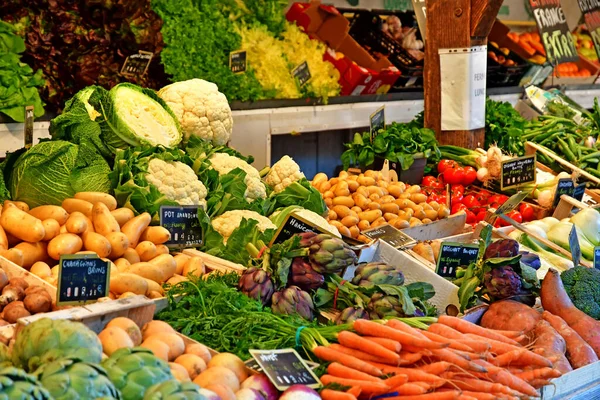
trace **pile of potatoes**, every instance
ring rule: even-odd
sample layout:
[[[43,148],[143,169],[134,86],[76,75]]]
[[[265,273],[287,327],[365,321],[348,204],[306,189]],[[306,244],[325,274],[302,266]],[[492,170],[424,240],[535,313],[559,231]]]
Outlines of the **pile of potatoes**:
[[[82,192],[62,202],[62,206],[44,205],[29,209],[26,203],[5,201],[0,214],[0,255],[43,279],[52,285],[57,286],[59,260],[62,255],[92,253],[110,262],[110,298],[117,298],[139,295],[155,298],[163,296],[162,283],[174,284],[184,279],[189,273],[200,276],[206,271],[202,259],[181,254],[173,256],[165,244],[170,238],[169,230],[159,226],[150,226],[151,216],[147,212],[136,216],[131,209],[117,207],[117,200],[109,194],[94,192]]]
[[[409,186],[401,182],[385,180],[381,171],[369,170],[358,175],[342,171],[338,177],[329,179],[325,173],[316,174],[311,185],[320,191],[329,209],[328,220],[330,224],[336,227],[341,234],[367,243],[371,240],[360,233],[363,231],[386,223],[400,229],[421,225],[440,219],[448,217],[451,213],[447,206],[436,202],[427,203],[427,195],[421,192],[420,186],[416,185]]]

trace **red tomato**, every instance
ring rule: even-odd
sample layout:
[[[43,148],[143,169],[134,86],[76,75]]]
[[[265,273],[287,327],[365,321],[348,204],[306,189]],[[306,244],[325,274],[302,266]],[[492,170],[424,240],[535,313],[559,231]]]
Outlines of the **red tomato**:
[[[535,211],[532,205],[528,203],[521,203],[519,207],[519,211],[522,215],[523,221],[527,222],[532,221],[535,219]]]
[[[454,184],[456,185],[451,185],[451,189],[452,193],[461,192],[459,193],[464,194],[465,190],[465,187],[461,184]]]
[[[455,204],[462,203],[463,198],[463,194],[459,192],[452,192],[451,200],[451,204],[453,205]]]
[[[462,203],[466,205],[469,209],[477,208],[481,206],[480,202],[477,200],[475,196],[471,195],[464,196]]]
[[[447,200],[447,196],[444,194],[438,196],[438,203],[441,205],[446,205]]]
[[[440,200],[439,195],[433,193],[429,195],[427,201],[428,203],[435,202],[433,201],[440,203],[439,198]]]
[[[471,185],[477,178],[477,172],[473,167],[469,166],[465,167],[464,166],[465,176],[463,180],[463,184],[466,186]]]
[[[503,204],[508,198],[508,196],[497,194],[490,197],[489,196],[488,203],[493,204],[491,203]]]
[[[488,204],[488,200],[490,196],[491,195],[487,192],[483,191],[481,192],[476,194],[475,197],[480,204],[483,205]]]
[[[477,222],[480,222],[484,220],[486,216],[487,212],[484,210],[482,210],[477,213],[476,218]]]
[[[445,188],[445,185],[441,182],[437,180],[433,182],[429,185],[430,187],[437,190],[441,190]]]
[[[451,210],[451,214],[454,214],[460,211],[467,211],[467,207],[464,204],[460,203],[455,203],[454,205],[453,203]]]
[[[454,168],[458,166],[458,165],[455,161],[451,160],[441,160],[438,164],[437,169],[440,174],[444,172],[447,168]]]
[[[443,178],[445,182],[452,185],[455,184],[461,184],[463,181],[465,175],[464,170],[462,167],[453,167],[449,168],[446,168],[443,173]]]
[[[523,218],[520,212],[513,210],[506,214],[506,216],[512,219],[516,222],[519,223],[523,222]],[[500,218],[499,219],[498,217],[497,222],[499,221],[499,225],[502,226],[506,226],[510,225],[507,222]]]
[[[437,183],[438,182],[436,177],[432,176],[425,176],[422,180],[421,184],[422,186],[431,187],[433,183]]]
[[[475,223],[477,222],[477,218],[476,214],[469,210],[466,210],[466,223],[470,224]]]

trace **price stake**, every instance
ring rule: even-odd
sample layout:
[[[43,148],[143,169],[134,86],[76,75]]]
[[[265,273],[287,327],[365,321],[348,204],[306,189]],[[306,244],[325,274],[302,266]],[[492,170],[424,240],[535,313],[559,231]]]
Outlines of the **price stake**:
[[[396,248],[404,248],[416,244],[415,240],[403,232],[392,226],[388,224],[384,224],[361,232],[364,236],[374,240],[379,239],[383,241]]]
[[[536,178],[536,155],[528,156],[502,161],[501,166],[501,191],[522,185],[535,182]]]
[[[320,233],[330,233],[320,227],[317,227],[305,219],[303,219],[293,212],[288,215],[283,223],[275,234],[269,245],[270,247],[274,244],[281,243],[289,239],[294,235],[307,232]]]
[[[495,215],[506,214],[512,211],[526,198],[528,193],[523,191],[520,191],[509,198],[501,205],[498,208],[495,212]]]
[[[34,119],[34,105],[25,106],[25,113],[24,136],[24,147],[27,149],[31,148],[33,141]]]
[[[599,269],[600,269],[600,246],[596,246],[594,249],[594,257],[593,264],[594,268]]]
[[[229,64],[230,70],[236,74],[244,73],[246,71],[247,63],[247,52],[244,50],[238,50],[240,51],[231,52],[229,56]]]
[[[412,0],[413,9],[417,20],[418,25],[423,41],[425,41],[426,35],[426,4],[425,0]]]
[[[133,78],[142,77],[146,74],[153,57],[153,53],[145,51],[140,50],[138,54],[135,54],[128,56],[121,70],[121,75]]]
[[[370,128],[371,142],[378,135],[379,131],[385,129],[385,106],[383,106],[377,110],[377,111],[370,115]]]
[[[57,306],[85,304],[109,295],[110,281],[110,265],[108,261],[104,261],[95,254],[62,255],[59,262],[59,269],[57,295]]]
[[[253,358],[250,359],[244,362],[247,368],[251,369],[257,372],[262,374],[263,370],[256,360]],[[314,370],[320,366],[320,364],[318,363],[307,360],[304,360],[305,364],[312,370]]]
[[[583,196],[584,196],[587,184],[586,182],[585,182],[575,187],[572,197],[577,200],[579,201],[583,201]]]
[[[295,79],[297,79],[301,87],[305,85],[311,78],[311,74],[306,60],[304,62],[296,67],[292,70],[292,74]]]
[[[574,266],[579,265],[581,258],[581,251],[577,233],[576,227],[573,223],[569,236],[569,246],[571,253]]]
[[[479,246],[478,244],[442,242],[439,253],[436,273],[440,276],[452,280],[456,278],[456,271],[458,267],[465,267],[476,261],[479,253]]]
[[[575,187],[572,179],[570,178],[559,179],[556,190],[553,203],[553,207],[556,207],[558,204],[562,195],[565,194],[571,197],[574,195]]]
[[[165,228],[170,232],[170,239],[164,244],[171,248],[184,248],[197,247],[202,244],[202,240],[203,234],[198,217],[198,206],[161,206],[159,214],[160,218],[160,225]]]
[[[248,351],[274,385],[280,391],[284,391],[291,386],[297,384],[301,384],[314,389],[321,387],[321,384],[318,378],[294,349],[264,350],[254,350],[252,349]]]
[[[547,57],[549,62],[554,65],[566,62],[577,62],[579,58],[574,41],[571,35],[560,0],[529,0],[531,7],[540,35],[542,43],[546,51]]]
[[[597,1],[581,0],[577,0],[580,9],[583,15],[585,23],[590,33],[591,38],[597,54],[600,58],[600,3]],[[584,45],[585,48],[585,42]]]

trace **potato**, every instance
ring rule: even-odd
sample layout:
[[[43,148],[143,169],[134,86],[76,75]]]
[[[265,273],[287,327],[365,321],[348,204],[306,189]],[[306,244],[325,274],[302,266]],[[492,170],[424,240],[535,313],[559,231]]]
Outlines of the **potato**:
[[[97,253],[99,257],[103,258],[108,257],[111,253],[111,245],[108,239],[101,235],[95,232],[86,232],[82,236],[84,247],[87,250],[93,251]]]
[[[78,236],[74,234],[70,233],[65,233],[59,235],[53,239],[49,242],[47,250],[50,257],[56,260],[59,260],[61,255],[74,254],[78,252],[82,249],[83,243],[82,239]]]
[[[102,344],[103,352],[109,356],[117,350],[121,348],[131,348],[135,346],[129,335],[122,329],[118,327],[114,326],[108,326],[98,334],[98,338],[99,338]]]
[[[411,195],[410,200],[417,204],[422,203],[427,201],[427,195],[426,195],[422,193],[414,193],[412,194]]]
[[[341,196],[333,198],[332,203],[334,206],[337,205],[343,205],[350,208],[351,207],[355,205],[354,201],[351,197],[347,196]]]
[[[148,226],[142,233],[139,240],[145,241],[149,241],[157,245],[162,244],[166,242],[170,239],[170,232],[166,228],[159,226]]]
[[[148,241],[143,241],[138,244],[135,249],[139,256],[141,261],[148,261],[152,259],[157,256],[157,251],[156,247],[152,242]]]
[[[124,233],[120,232],[112,232],[105,236],[109,243],[111,247],[111,251],[108,257],[111,259],[116,259],[124,256],[129,247],[129,242],[128,238]],[[128,261],[132,261],[128,259]]]
[[[51,277],[52,273],[50,268],[48,264],[42,261],[38,261],[31,266],[30,271],[32,273],[37,276],[41,278]]]
[[[381,209],[381,205],[380,203],[376,201],[373,201],[369,203],[367,207],[367,210],[379,210]]]
[[[391,202],[384,204],[381,205],[381,209],[384,214],[387,213],[389,213],[397,215],[400,209],[400,206],[399,208],[398,204]]]
[[[11,203],[7,203],[9,205],[5,208],[0,216],[0,225],[4,228],[5,232],[12,235],[20,240],[33,243],[41,241],[45,235],[45,231],[41,220],[19,209]]]
[[[383,217],[387,222],[391,222],[390,221],[398,218],[397,214],[391,213],[385,213],[383,216]]]
[[[17,265],[22,266],[24,262],[24,255],[22,251],[16,248],[10,248],[12,249],[4,250],[0,250],[0,256],[1,256],[12,262]]]
[[[431,220],[436,220],[438,217],[438,212],[434,210],[425,210],[424,213],[426,218],[430,219]]]
[[[176,272],[174,273],[181,275],[183,271],[183,268],[185,264],[191,257],[182,253],[179,253],[174,256],[174,258],[176,262]]]
[[[121,230],[129,239],[129,246],[133,248],[137,246],[140,239],[142,233],[149,225],[151,221],[151,217],[150,214],[145,212],[135,217],[124,224]]]
[[[330,220],[337,220],[338,218],[338,216],[335,211],[329,209],[327,219]]]
[[[135,217],[134,213],[131,209],[124,207],[114,210],[112,210],[111,213],[120,226],[121,227],[126,223]]]
[[[166,276],[169,271],[165,272],[160,265],[152,264],[148,262],[139,262],[131,265],[125,269],[125,273],[132,273],[151,280],[158,283],[162,283],[166,281],[170,276]]]
[[[182,272],[183,276],[187,276],[191,274],[195,276],[202,276],[205,272],[205,266],[203,261],[201,257],[192,257],[184,266]]]
[[[34,208],[29,211],[29,214],[40,220],[51,219],[55,219],[61,225],[65,224],[66,221],[70,214],[63,208],[59,206],[51,205],[43,205]]]
[[[93,204],[87,201],[73,198],[69,198],[62,201],[62,208],[66,210],[70,214],[74,212],[79,212],[83,214],[88,217],[92,217],[92,212]]]
[[[372,223],[383,215],[381,211],[382,210],[369,210],[371,211],[366,211],[358,214],[359,219],[369,221],[367,222]]]
[[[45,234],[43,241],[49,241],[58,235],[60,232],[61,227],[57,221],[53,219],[47,219],[42,221],[42,224],[44,228]]]
[[[28,269],[34,264],[39,261],[47,260],[48,254],[48,244],[45,242],[30,243],[26,242],[22,242],[15,246],[14,248],[22,251],[23,255],[23,262],[21,266]]]
[[[360,233],[360,229],[355,225],[350,227],[349,228],[350,234],[352,238],[356,238],[358,237]]]
[[[337,217],[337,218],[334,219],[342,219],[349,215],[350,213],[350,208],[346,206],[342,205],[337,205],[332,208],[332,211],[336,213]]]
[[[170,252],[169,248],[167,246],[163,244],[158,244],[160,245],[156,245],[156,252],[157,256],[165,254],[169,254]]]
[[[137,274],[124,272],[110,277],[110,291],[118,295],[122,294],[126,292],[130,292],[141,295],[145,295],[148,289],[148,285],[145,279]]]
[[[341,220],[341,223],[345,226],[349,228],[358,224],[359,220],[359,219],[357,216],[349,215],[347,216]]]
[[[94,227],[95,232],[99,233],[103,236],[107,236],[108,234],[116,232],[120,232],[120,227],[118,223],[114,217],[110,212],[109,208],[102,202],[98,202],[93,205],[92,214],[92,220]]]
[[[152,265],[157,265],[163,270],[164,276],[166,276],[165,282],[167,280],[175,274],[177,267],[177,263],[174,258],[174,257],[169,254],[162,254],[149,261]]]
[[[371,223],[371,227],[373,228],[378,226],[386,224],[387,222],[384,217],[380,217]]]
[[[82,212],[74,211],[68,218],[65,224],[68,233],[81,234],[88,230],[88,219]]]
[[[447,218],[450,214],[450,209],[445,205],[440,205],[439,209],[438,210],[438,218],[443,219],[443,218]]]
[[[130,266],[131,264],[127,259],[123,258],[119,258],[115,260],[114,263],[119,271],[120,272],[125,272],[126,268]]]
[[[406,220],[404,220],[400,218],[399,218],[394,222],[393,226],[398,229],[405,229],[410,227],[410,223]]]
[[[148,290],[146,294],[147,295],[152,292],[157,292],[161,294],[161,296],[164,292],[160,284],[152,280],[148,279],[146,279],[146,280],[148,284]]]
[[[3,228],[0,225],[0,251],[5,250],[7,250],[9,247],[8,239],[6,234]]]
[[[365,220],[360,220],[358,224],[357,225],[359,230],[362,231],[366,230],[370,228],[370,222]]]
[[[187,278],[179,274],[175,274],[169,279],[165,282],[171,285],[175,285],[181,282],[188,280]]]
[[[98,202],[103,203],[107,207],[109,211],[115,210],[117,207],[117,203],[116,199],[112,196],[106,193],[98,192],[80,192],[75,194],[75,199],[85,200],[93,204],[98,203]]]
[[[3,211],[10,206],[14,206],[16,207],[22,211],[27,212],[29,211],[29,207],[27,203],[19,201],[15,201],[5,200],[3,204],[2,212]]]

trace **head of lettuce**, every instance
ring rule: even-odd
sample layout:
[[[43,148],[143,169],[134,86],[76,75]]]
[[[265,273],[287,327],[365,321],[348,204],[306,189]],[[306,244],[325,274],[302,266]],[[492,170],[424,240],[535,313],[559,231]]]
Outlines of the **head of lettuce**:
[[[75,193],[86,191],[109,192],[112,187],[108,176],[111,170],[105,159],[99,154],[94,146],[84,143],[77,145],[69,142],[57,140],[41,142],[27,150],[23,150],[10,154],[2,164],[3,176],[8,191],[0,189],[0,197],[9,197],[13,200],[26,202],[31,208],[43,205],[60,205],[65,198],[73,197]]]

